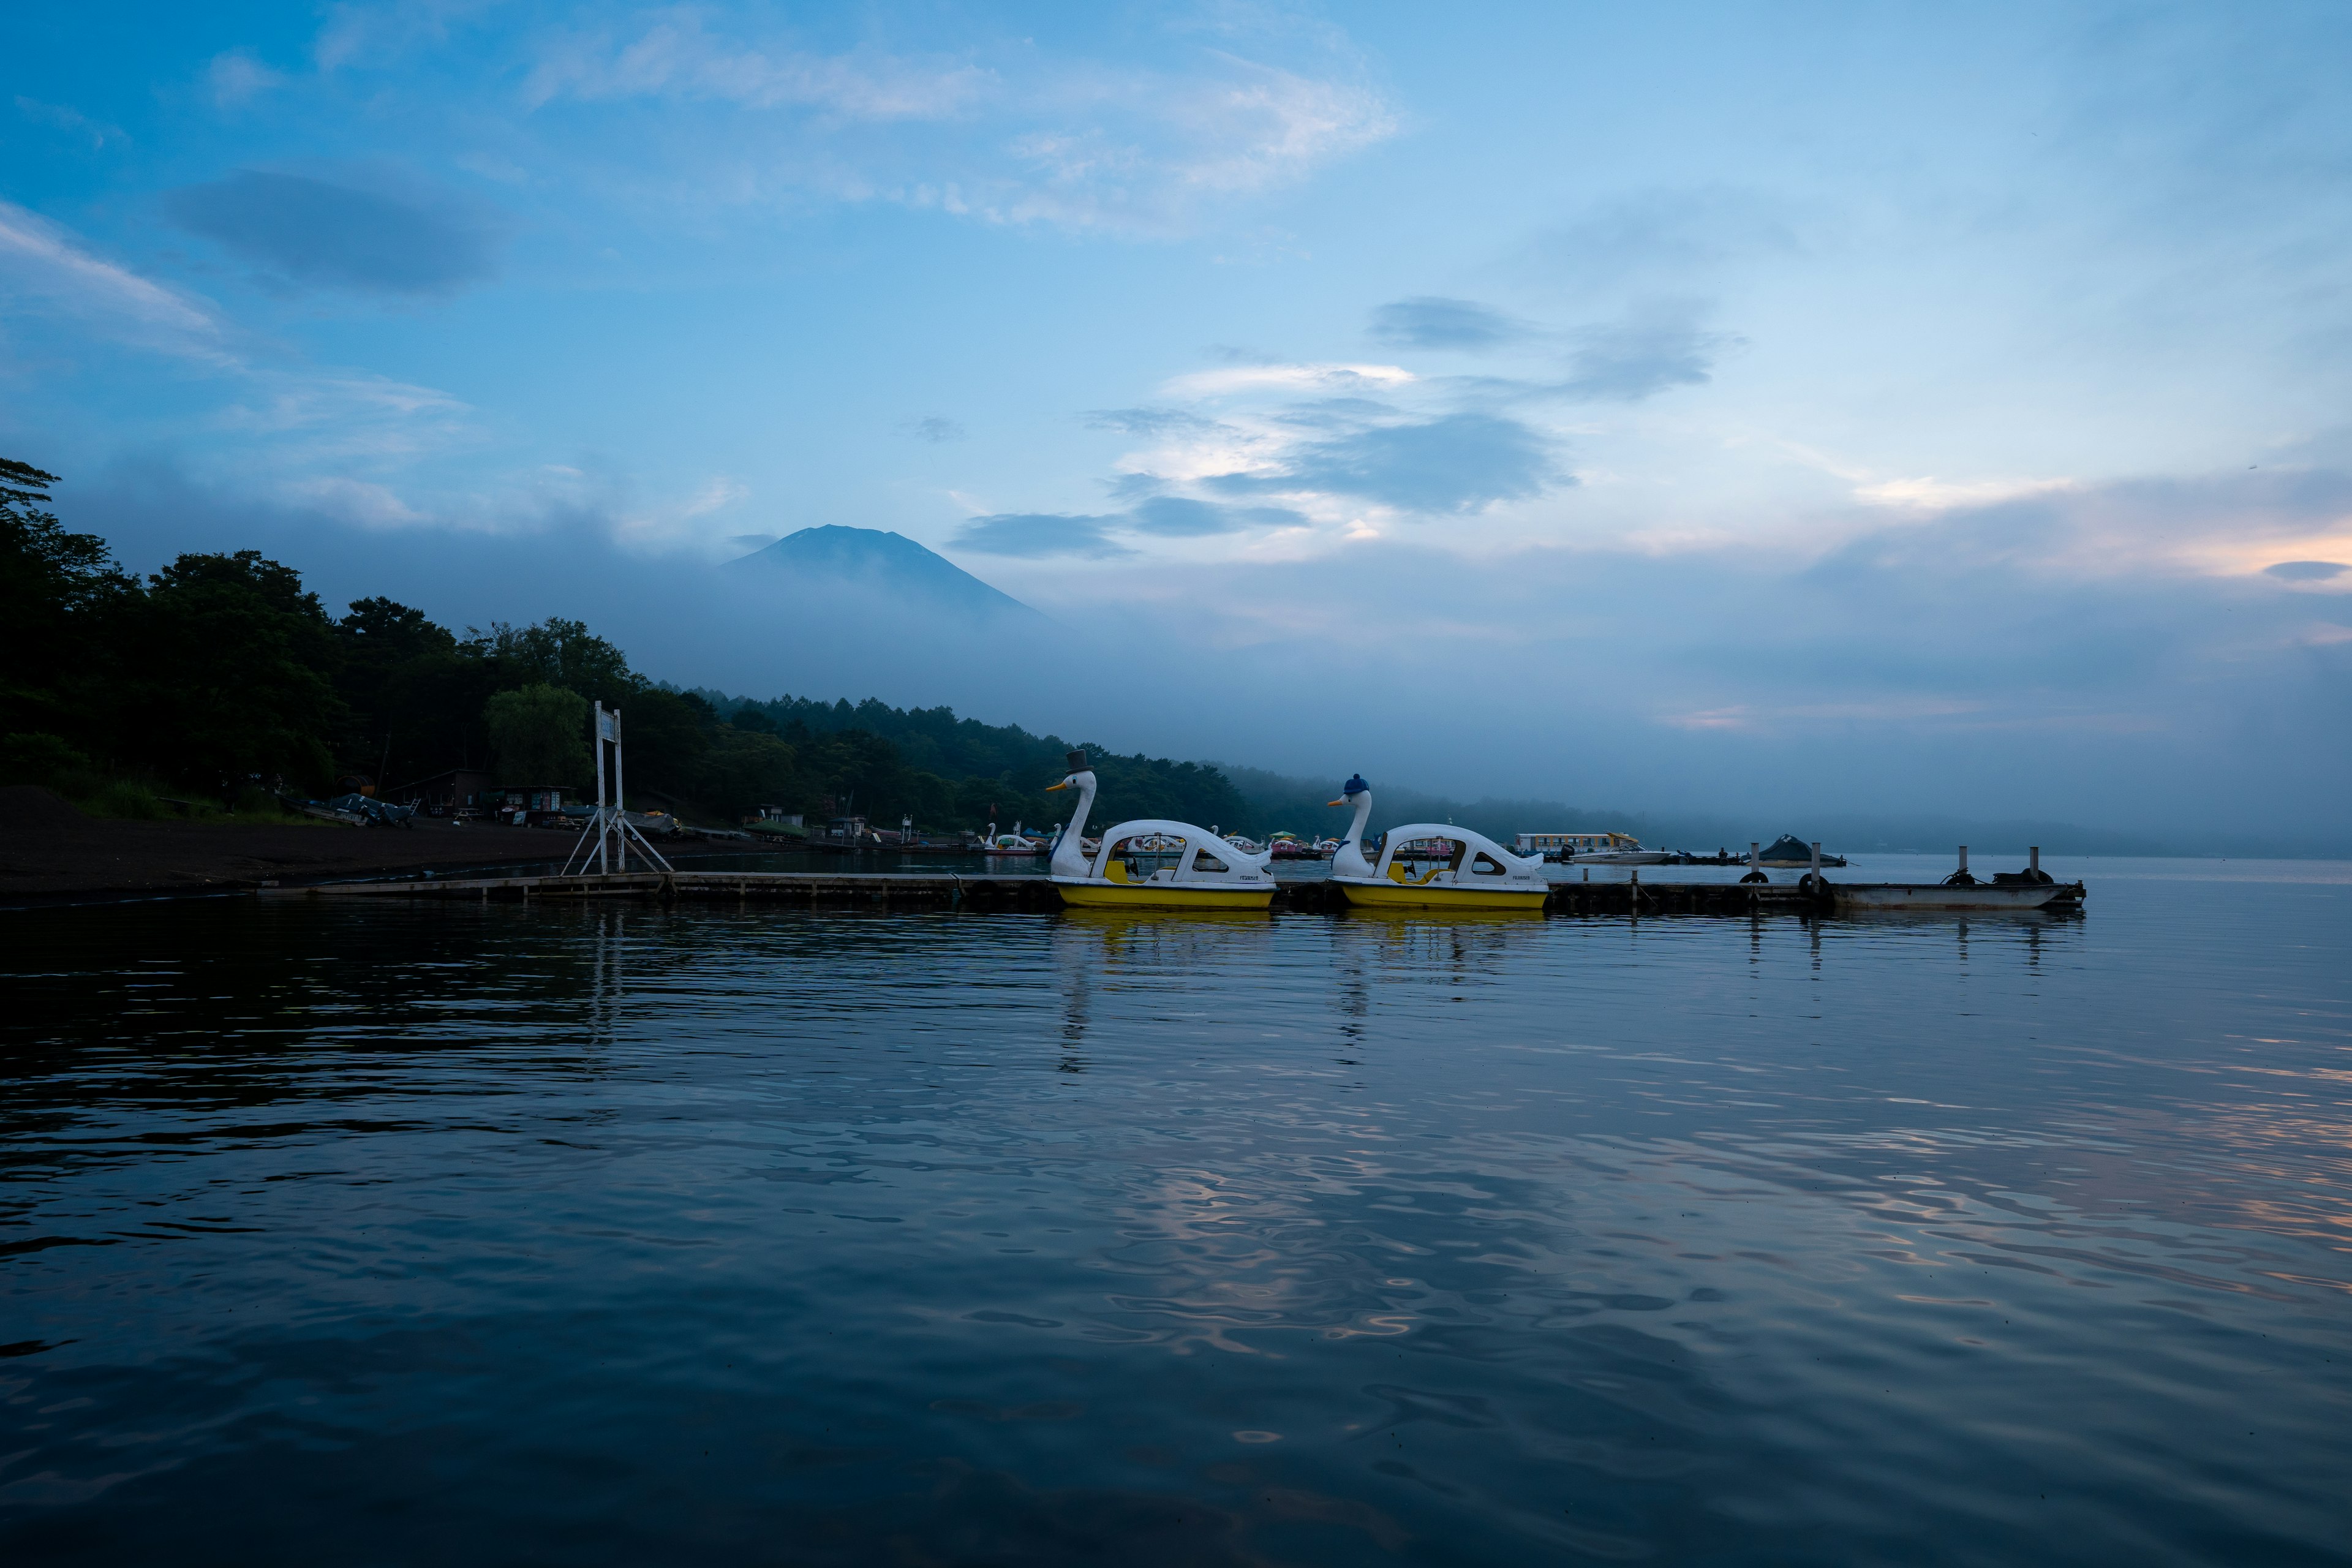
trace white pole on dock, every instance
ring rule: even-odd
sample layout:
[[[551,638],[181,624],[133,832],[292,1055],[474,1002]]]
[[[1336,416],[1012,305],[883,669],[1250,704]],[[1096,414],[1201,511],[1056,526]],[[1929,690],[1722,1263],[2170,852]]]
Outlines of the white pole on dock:
[[[1958,848],[1958,871],[1964,875],[1968,870],[1968,847],[1962,844]]]
[[[1751,841],[1750,848],[1749,866],[1750,869],[1760,871],[1760,844],[1757,841]]]
[[[2032,846],[2030,849],[2030,868],[2037,873],[2040,869],[2039,861],[2040,849],[2038,846]]]
[[[612,713],[614,742],[614,806],[616,828],[614,836],[619,870],[625,874],[627,856],[623,775],[623,754],[621,714],[617,707]]]
[[[594,703],[593,742],[595,756],[596,805],[593,821],[598,838],[597,852],[600,873],[609,870],[605,815],[606,802],[606,780],[604,752],[605,715],[600,701]]]
[[[1811,845],[1811,872],[1818,884],[1822,868],[1822,847],[1819,841],[1815,841]]]

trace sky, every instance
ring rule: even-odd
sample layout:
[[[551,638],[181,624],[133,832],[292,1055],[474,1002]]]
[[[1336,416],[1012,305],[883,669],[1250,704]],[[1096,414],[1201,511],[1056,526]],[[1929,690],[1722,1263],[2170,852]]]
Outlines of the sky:
[[[1160,752],[1642,809],[1933,811],[2176,831],[2207,824],[2352,843],[2352,19],[2338,5],[549,5],[414,2],[399,5],[17,7],[0,22],[0,451],[64,476],[58,511],[147,571],[184,550],[259,547],[299,568],[331,603],[387,592],[456,625],[583,615],[657,678],[750,692],[886,697]],[[1047,614],[1048,634],[979,644],[853,607],[767,602],[716,564],[819,522],[899,531]]]

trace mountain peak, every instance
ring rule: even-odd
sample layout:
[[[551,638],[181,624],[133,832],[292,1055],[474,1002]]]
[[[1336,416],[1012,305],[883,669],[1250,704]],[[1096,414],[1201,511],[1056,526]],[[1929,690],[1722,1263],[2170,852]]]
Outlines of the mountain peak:
[[[1034,617],[1038,612],[960,568],[918,542],[896,532],[839,525],[820,525],[803,529],[727,564],[731,571],[777,573],[811,586],[852,584],[903,603],[973,616],[1013,615]]]

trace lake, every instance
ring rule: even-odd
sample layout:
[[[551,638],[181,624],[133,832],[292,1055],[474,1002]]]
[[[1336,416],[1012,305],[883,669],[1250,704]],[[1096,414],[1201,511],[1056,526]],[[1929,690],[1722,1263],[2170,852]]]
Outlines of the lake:
[[[0,1204],[0,1549],[17,1563],[2326,1563],[2352,1550],[2352,865],[2049,859],[2091,886],[2084,916],[1864,920],[923,914],[212,900],[6,914]],[[1864,857],[1844,877],[1938,877],[1948,859]]]

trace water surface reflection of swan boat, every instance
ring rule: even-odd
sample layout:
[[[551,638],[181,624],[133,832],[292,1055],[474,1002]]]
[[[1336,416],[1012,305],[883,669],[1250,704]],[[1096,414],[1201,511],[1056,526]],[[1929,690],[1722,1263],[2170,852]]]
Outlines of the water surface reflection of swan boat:
[[[1266,910],[1276,888],[1265,868],[1269,855],[1245,853],[1209,829],[1166,819],[1136,819],[1104,829],[1091,861],[1081,847],[1086,822],[1098,784],[1082,750],[1067,753],[1068,775],[1048,790],[1076,789],[1080,797],[1071,818],[1055,841],[1049,865],[1050,879],[1066,904],[1084,908],[1208,910]]]
[[[1423,823],[1405,825],[1387,831],[1376,862],[1365,858],[1361,837],[1370,815],[1371,797],[1369,786],[1359,774],[1349,779],[1336,805],[1353,805],[1355,815],[1333,858],[1330,881],[1341,887],[1349,904],[1365,906],[1541,910],[1549,889],[1540,874],[1541,859],[1517,857],[1482,834],[1451,825]]]

